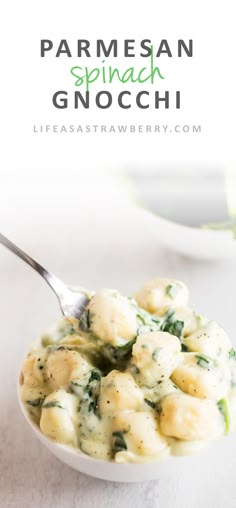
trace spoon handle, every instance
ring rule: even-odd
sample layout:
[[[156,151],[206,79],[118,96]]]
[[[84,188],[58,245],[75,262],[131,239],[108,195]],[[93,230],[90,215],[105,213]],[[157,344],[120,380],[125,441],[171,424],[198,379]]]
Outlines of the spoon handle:
[[[48,284],[52,289],[57,296],[61,296],[59,295],[66,291],[66,287],[61,280],[56,277],[55,275],[48,271],[44,268],[36,261],[28,255],[2,234],[0,232],[0,242],[7,248],[23,260],[28,264],[41,275]]]

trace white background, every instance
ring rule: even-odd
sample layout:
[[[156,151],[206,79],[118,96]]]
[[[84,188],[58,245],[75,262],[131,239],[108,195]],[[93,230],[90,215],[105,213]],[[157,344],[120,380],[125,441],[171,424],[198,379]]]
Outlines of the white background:
[[[77,172],[88,166],[96,169],[105,163],[138,163],[146,166],[150,163],[185,163],[190,166],[194,164],[223,163],[235,161],[234,148],[234,122],[236,106],[235,95],[235,69],[234,2],[229,0],[225,2],[211,0],[194,2],[168,0],[164,2],[157,1],[135,2],[120,1],[114,5],[107,1],[85,3],[72,0],[66,4],[60,0],[33,2],[23,0],[19,2],[10,1],[2,7],[1,24],[1,122],[2,138],[0,159],[3,173],[7,172],[8,178],[26,175],[35,179],[35,174],[42,177],[53,171],[59,177],[71,171]],[[73,79],[69,72],[70,67],[79,63],[77,56],[55,58],[52,51],[45,59],[40,59],[40,40],[44,37],[57,42],[64,38],[75,48],[77,39],[86,38],[92,42],[98,38],[106,40],[132,38],[137,41],[148,37],[155,43],[166,37],[175,54],[177,38],[194,40],[194,58],[160,57],[160,67],[166,78],[160,85],[162,90],[182,90],[182,110],[140,110],[135,107],[126,111],[117,108],[101,111],[94,107],[89,110],[57,110],[53,107],[51,99],[53,92],[60,89],[74,90]],[[40,136],[32,133],[33,124],[87,124],[107,123],[185,124],[202,124],[202,134],[140,135],[119,136],[55,134]],[[110,62],[128,66],[133,64],[133,60],[122,59]],[[97,59],[83,59],[84,65],[96,66]],[[135,66],[146,65],[146,59],[138,60]],[[114,83],[114,97],[117,88]]]
[[[183,258],[161,248],[158,239],[139,229],[123,232],[125,218],[121,217],[112,234],[107,237],[102,216],[107,215],[112,220],[114,211],[120,208],[120,189],[111,179],[117,171],[130,167],[142,172],[184,168],[190,175],[199,171],[206,173],[235,163],[235,21],[233,1],[146,1],[92,2],[52,0],[9,2],[0,7],[1,41],[0,210],[1,230],[65,280],[93,287],[108,285],[130,292],[148,278],[158,275],[170,275],[184,280],[191,286],[193,306],[222,323],[234,340],[235,263],[202,263]],[[15,391],[16,371],[27,343],[56,317],[58,312],[53,296],[32,271],[1,249],[0,256],[0,319],[2,324],[1,385],[1,436],[3,451],[0,457],[0,506],[7,508],[72,507],[109,506],[171,508],[210,508],[235,507],[233,442],[231,438],[204,463],[197,458],[193,475],[187,464],[171,478],[167,471],[155,482],[131,487],[110,485],[79,475],[57,461],[29,434],[19,412]],[[115,38],[122,40],[126,38],[159,40],[167,38],[172,48],[178,38],[194,40],[194,59],[163,59],[163,71],[166,75],[165,86],[167,90],[180,89],[182,94],[182,110],[159,111],[154,109],[125,111],[116,108],[105,111],[91,110],[56,110],[51,103],[51,94],[58,89],[73,89],[69,68],[78,62],[76,58],[39,59],[40,38],[47,38],[57,41],[65,37],[72,45],[80,38],[109,40]],[[144,135],[33,134],[33,124],[98,124],[121,123],[138,124],[202,124],[202,134]],[[91,224],[93,213],[96,218],[96,235]],[[126,238],[132,245],[127,250]],[[87,215],[90,223],[86,229]]]
[[[236,103],[235,96],[235,53],[234,1],[227,0],[223,6],[221,1],[161,1],[133,2],[121,1],[113,5],[108,1],[86,3],[72,0],[66,4],[60,0],[33,2],[23,0],[19,2],[8,1],[2,8],[1,19],[1,89],[0,212],[3,220],[2,229],[8,234],[17,233],[16,222],[24,229],[28,223],[22,208],[32,217],[42,209],[41,222],[46,228],[47,220],[43,216],[51,206],[52,201],[57,202],[55,214],[62,201],[64,210],[70,207],[71,196],[87,195],[89,201],[91,186],[100,194],[99,206],[106,206],[107,194],[104,190],[104,170],[111,175],[130,167],[143,173],[153,171],[173,169],[193,173],[214,171],[216,167],[222,169],[235,164],[234,144]],[[88,38],[93,46],[95,39],[101,38],[106,41],[117,38],[121,44],[125,38],[134,38],[137,42],[144,38],[151,38],[155,47],[161,39],[166,38],[175,55],[177,38],[193,39],[194,58],[169,58],[165,56],[158,62],[165,78],[160,84],[161,90],[182,90],[182,109],[157,110],[152,108],[143,111],[135,107],[126,111],[115,107],[104,111],[93,107],[89,110],[78,109],[56,110],[52,104],[52,94],[59,89],[74,90],[73,79],[69,71],[72,65],[81,64],[76,56],[55,58],[52,51],[45,59],[40,58],[40,42],[41,38],[50,38],[57,45],[62,38],[67,39],[73,51],[79,38]],[[107,124],[120,122],[130,124],[186,125],[201,124],[203,133],[139,134],[34,134],[33,125]],[[133,60],[121,58],[109,62],[121,67],[135,64]],[[83,64],[93,68],[99,63],[96,58],[83,59]],[[114,83],[113,92],[114,98],[122,86]],[[147,65],[146,59],[138,59],[135,66]]]

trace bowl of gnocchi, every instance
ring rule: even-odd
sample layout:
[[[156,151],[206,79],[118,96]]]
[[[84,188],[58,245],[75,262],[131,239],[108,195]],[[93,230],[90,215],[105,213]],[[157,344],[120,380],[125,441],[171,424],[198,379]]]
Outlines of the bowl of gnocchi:
[[[216,322],[197,314],[189,305],[189,291],[183,282],[167,278],[159,278],[146,282],[135,296],[125,296],[115,289],[104,289],[89,293],[89,302],[80,319],[62,318],[53,326],[44,332],[31,347],[22,365],[18,386],[19,401],[24,415],[37,436],[57,457],[80,472],[99,478],[112,481],[129,482],[149,480],[157,477],[159,464],[171,456],[178,462],[180,456],[192,455],[233,430],[236,419],[236,353],[229,338],[223,328]]]

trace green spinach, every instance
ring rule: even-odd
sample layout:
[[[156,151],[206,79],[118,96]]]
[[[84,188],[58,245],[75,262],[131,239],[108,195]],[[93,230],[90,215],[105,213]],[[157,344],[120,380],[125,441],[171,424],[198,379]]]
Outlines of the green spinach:
[[[225,434],[229,434],[228,433],[230,429],[230,415],[229,410],[228,403],[226,399],[221,399],[221,400],[217,402],[217,405],[219,410],[223,416],[224,417],[225,425]]]
[[[41,407],[44,409],[46,409],[56,407],[61,409],[65,409],[60,403],[59,401],[52,401],[48,402]]]
[[[34,407],[41,407],[45,398],[46,397],[40,397],[38,398],[33,400],[29,400],[25,401],[28,402],[26,403]]]
[[[124,438],[123,432],[117,431],[116,431],[112,433],[112,435],[114,439],[113,448],[112,450],[113,456],[117,453],[123,451],[127,450],[127,445]]]

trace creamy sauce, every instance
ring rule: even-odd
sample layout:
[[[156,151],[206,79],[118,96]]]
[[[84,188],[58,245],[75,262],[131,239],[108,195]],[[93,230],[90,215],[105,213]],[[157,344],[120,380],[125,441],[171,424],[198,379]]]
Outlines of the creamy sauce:
[[[73,318],[63,318],[34,344],[22,366],[21,385],[21,397],[32,419],[46,436],[58,442],[80,449],[83,453],[105,460],[113,460],[119,463],[132,462],[147,462],[163,458],[170,454],[183,455],[194,453],[213,440],[229,432],[236,423],[236,354],[226,333],[218,324],[196,315],[188,305],[188,290],[182,282],[169,279],[156,279],[145,284],[135,298],[124,297],[116,290],[104,289],[92,295],[87,308],[79,321]]]

